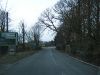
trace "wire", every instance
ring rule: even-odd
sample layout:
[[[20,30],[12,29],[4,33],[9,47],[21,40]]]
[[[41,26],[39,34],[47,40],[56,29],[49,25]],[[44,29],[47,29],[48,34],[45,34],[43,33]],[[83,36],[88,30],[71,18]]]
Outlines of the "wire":
[[[6,4],[4,8],[5,13],[6,12],[8,1],[9,0],[6,0]],[[0,5],[0,10],[2,10],[3,9],[1,1],[2,2],[4,0],[1,0]]]
[[[6,12],[8,1],[8,0],[6,2],[5,8],[5,12]]]
[[[2,3],[1,5],[2,0],[0,2],[0,11],[2,8]]]

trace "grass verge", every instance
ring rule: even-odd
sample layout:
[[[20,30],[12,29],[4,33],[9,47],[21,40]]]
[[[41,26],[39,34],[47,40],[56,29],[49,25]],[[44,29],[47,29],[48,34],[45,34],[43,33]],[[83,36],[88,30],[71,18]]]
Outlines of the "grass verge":
[[[31,55],[35,53],[37,51],[25,51],[21,52],[18,52],[14,55],[7,54],[2,56],[0,56],[0,64],[12,64],[22,59]]]

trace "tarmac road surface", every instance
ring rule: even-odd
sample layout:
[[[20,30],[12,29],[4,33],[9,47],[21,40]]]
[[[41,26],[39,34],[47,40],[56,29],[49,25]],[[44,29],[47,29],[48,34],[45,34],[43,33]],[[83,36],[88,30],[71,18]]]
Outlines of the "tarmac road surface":
[[[70,56],[66,55],[68,54],[61,53],[58,51],[54,49],[56,48],[52,47],[48,47],[46,48],[42,48],[44,49],[38,52],[39,53],[34,54],[31,56],[21,60],[15,64],[10,68],[3,74],[1,75],[97,75],[97,70],[98,72],[97,68],[94,67],[83,63],[79,61],[74,59]]]

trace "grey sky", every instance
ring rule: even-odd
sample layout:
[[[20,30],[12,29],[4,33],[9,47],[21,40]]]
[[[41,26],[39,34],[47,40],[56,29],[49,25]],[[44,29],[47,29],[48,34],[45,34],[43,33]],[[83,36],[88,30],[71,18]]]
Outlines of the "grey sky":
[[[34,26],[34,24],[37,20],[40,15],[45,9],[53,6],[58,0],[8,0],[7,9],[5,10],[9,11],[11,20],[12,20],[10,24],[11,24],[12,28],[16,29],[20,21],[20,20],[24,20],[27,26],[27,28],[30,28],[33,24]],[[1,0],[2,4],[1,2],[2,8],[6,9],[5,8],[7,0]],[[52,38],[48,35],[44,35],[43,40],[47,40],[47,41],[51,39]],[[45,33],[48,34],[48,32]]]

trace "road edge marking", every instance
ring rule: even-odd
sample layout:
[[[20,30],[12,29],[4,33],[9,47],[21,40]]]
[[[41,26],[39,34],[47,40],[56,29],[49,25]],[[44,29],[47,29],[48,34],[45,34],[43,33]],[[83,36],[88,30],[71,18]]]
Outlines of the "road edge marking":
[[[79,59],[72,56],[68,54],[67,55],[74,59],[79,61],[83,63],[91,66],[96,68],[100,69],[100,67],[92,64]]]
[[[99,75],[100,69],[100,67],[89,63],[79,59],[74,57],[67,54],[67,55],[76,60],[83,63],[91,66],[96,68],[97,70],[97,75]]]

